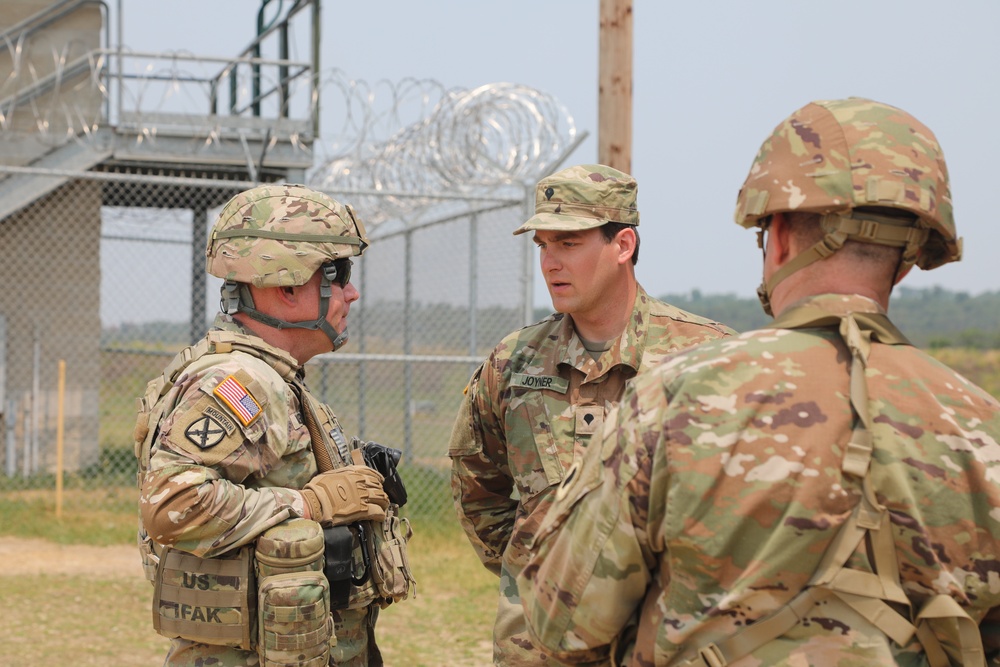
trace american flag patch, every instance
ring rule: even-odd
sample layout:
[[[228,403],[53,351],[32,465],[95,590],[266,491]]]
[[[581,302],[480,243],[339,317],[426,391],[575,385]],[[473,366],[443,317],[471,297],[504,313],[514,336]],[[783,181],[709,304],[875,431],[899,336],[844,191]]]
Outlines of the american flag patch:
[[[230,375],[223,380],[214,390],[213,394],[223,401],[232,410],[246,427],[261,413],[261,408],[258,402],[248,393],[244,387],[234,376]]]

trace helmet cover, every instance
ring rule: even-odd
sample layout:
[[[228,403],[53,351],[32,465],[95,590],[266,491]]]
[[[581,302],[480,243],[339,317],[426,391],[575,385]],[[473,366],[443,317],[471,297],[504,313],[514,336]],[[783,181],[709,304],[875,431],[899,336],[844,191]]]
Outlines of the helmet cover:
[[[228,281],[250,284],[260,287],[296,286],[305,284],[321,266],[336,259],[361,255],[368,244],[364,226],[351,207],[340,203],[325,194],[302,185],[286,184],[267,184],[236,194],[222,209],[210,235],[206,251],[208,273]]]

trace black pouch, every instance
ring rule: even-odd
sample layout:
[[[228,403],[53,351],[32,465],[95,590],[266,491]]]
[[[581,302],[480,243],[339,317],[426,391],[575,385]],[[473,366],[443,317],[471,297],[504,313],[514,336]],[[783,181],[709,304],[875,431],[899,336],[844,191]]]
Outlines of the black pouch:
[[[335,526],[323,528],[324,542],[324,573],[330,585],[331,608],[335,610],[347,608],[352,583],[353,569],[353,562],[352,555],[354,543],[354,536],[349,526]]]

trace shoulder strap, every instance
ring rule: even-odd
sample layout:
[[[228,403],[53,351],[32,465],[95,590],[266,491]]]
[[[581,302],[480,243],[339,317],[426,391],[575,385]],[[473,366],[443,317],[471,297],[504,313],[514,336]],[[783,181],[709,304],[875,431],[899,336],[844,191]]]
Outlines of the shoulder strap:
[[[208,332],[204,340],[208,343],[209,349],[207,353],[222,354],[237,350],[259,358],[267,363],[287,382],[291,382],[297,375],[300,367],[297,361],[288,352],[268,344],[258,337],[227,331],[216,330]]]
[[[883,314],[854,313],[843,316],[831,315],[820,308],[795,309],[774,323],[775,328],[836,327],[852,354],[850,374],[850,403],[858,419],[842,463],[844,474],[862,478],[862,499],[832,541],[808,585],[787,604],[729,637],[700,648],[696,656],[683,663],[687,667],[724,667],[783,635],[800,622],[811,608],[822,599],[833,605],[846,605],[871,623],[898,645],[906,645],[916,633],[932,667],[946,667],[952,663],[940,637],[945,636],[959,664],[971,667],[985,667],[984,651],[977,624],[953,598],[941,594],[929,599],[914,619],[911,602],[902,589],[888,510],[878,502],[870,477],[870,462],[872,454],[871,421],[865,373],[873,337],[886,344],[909,344]],[[871,554],[872,572],[845,567],[851,556],[860,550]],[[909,610],[909,618],[898,613],[890,602]],[[958,627],[957,633],[948,629]]]
[[[258,337],[229,331],[213,330],[195,344],[184,348],[167,365],[159,376],[148,383],[144,395],[138,399],[138,416],[134,434],[135,454],[139,462],[139,481],[149,467],[149,460],[156,427],[165,409],[162,399],[173,386],[176,380],[187,367],[205,355],[214,354],[223,354],[238,350],[256,357],[269,364],[286,382],[291,383],[296,379],[299,367],[295,359],[285,351],[270,345]]]
[[[333,423],[316,399],[300,381],[296,380],[291,385],[299,399],[304,422],[310,435],[310,439],[319,472],[327,472],[350,462],[347,444],[337,425]],[[324,437],[324,433],[329,433],[331,438]]]

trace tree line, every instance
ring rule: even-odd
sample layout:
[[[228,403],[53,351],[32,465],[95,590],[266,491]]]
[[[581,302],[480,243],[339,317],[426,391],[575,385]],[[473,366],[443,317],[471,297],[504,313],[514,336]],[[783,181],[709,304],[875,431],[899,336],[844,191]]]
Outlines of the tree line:
[[[1000,348],[1000,291],[986,292],[975,296],[938,287],[918,288],[897,287],[893,293],[889,310],[892,320],[915,345],[927,349],[958,347],[984,350]],[[411,323],[410,343],[420,348],[455,349],[468,353],[470,333],[475,326],[477,352],[485,354],[505,335],[520,326],[520,309],[504,307],[482,308],[473,319],[466,307],[432,303],[414,303],[408,312]],[[765,326],[771,319],[764,314],[756,297],[741,297],[731,294],[704,294],[698,289],[689,293],[663,294],[659,298],[675,306],[724,323],[738,331],[744,331]],[[124,324],[104,329],[102,339],[104,346],[118,346],[140,343],[144,348],[188,343],[190,328],[186,322],[145,322]],[[398,302],[378,302],[366,305],[362,316],[360,310],[352,310],[352,327],[357,334],[364,330],[368,340],[381,340],[380,351],[399,346],[404,337],[402,324],[405,318],[403,304]],[[535,320],[541,319],[551,312],[548,307],[534,309]]]
[[[940,287],[924,288],[911,288],[900,286],[894,289],[889,308],[890,318],[916,346],[933,349],[951,347],[982,349],[1000,349],[1000,291],[988,292],[973,296],[966,292],[948,290]],[[680,308],[720,321],[739,331],[763,327],[770,321],[755,297],[743,298],[732,295],[704,295],[698,289],[686,294],[665,294],[658,298]]]

